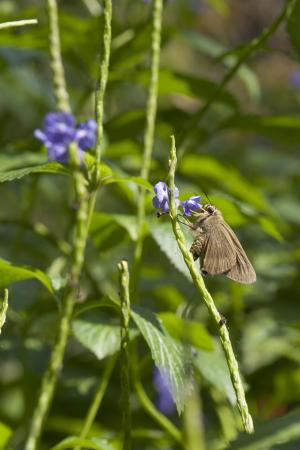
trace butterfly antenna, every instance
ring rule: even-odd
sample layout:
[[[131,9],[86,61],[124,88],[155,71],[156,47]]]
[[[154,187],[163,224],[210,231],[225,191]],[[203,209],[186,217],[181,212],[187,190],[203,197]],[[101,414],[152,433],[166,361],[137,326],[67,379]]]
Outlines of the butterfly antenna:
[[[210,199],[205,191],[203,191],[204,194],[208,200],[209,204],[212,204]]]

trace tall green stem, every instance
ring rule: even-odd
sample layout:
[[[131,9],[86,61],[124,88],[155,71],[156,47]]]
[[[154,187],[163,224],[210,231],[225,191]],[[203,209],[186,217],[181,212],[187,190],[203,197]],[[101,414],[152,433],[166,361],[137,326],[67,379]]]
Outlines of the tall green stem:
[[[123,426],[124,439],[123,440],[123,450],[131,450],[131,423],[130,400],[130,386],[129,371],[130,367],[129,362],[129,345],[130,341],[129,334],[130,307],[129,286],[129,273],[127,261],[123,260],[118,264],[119,276],[119,283],[121,306],[121,361],[121,374],[122,396]]]
[[[112,0],[103,0],[103,19],[104,21],[103,30],[102,53],[100,63],[99,79],[97,84],[95,110],[97,125],[97,141],[95,151],[95,161],[98,168],[101,158],[103,135],[104,107],[104,97],[108,80],[110,56],[111,44],[111,31],[112,9]],[[100,175],[97,170],[97,182],[99,179]]]
[[[56,103],[59,110],[70,112],[71,110],[69,102],[69,98],[66,86],[64,70],[61,54],[60,36],[59,32],[57,3],[56,0],[47,0],[49,23],[49,42],[51,61],[51,67],[53,75],[54,91],[56,99]]]
[[[289,14],[294,4],[295,0],[287,0],[286,5],[278,16],[269,27],[264,30],[259,36],[255,38],[246,46],[245,46],[236,62],[225,75],[224,77],[205,104],[194,114],[192,119],[179,136],[178,145],[180,154],[184,151],[186,146],[197,129],[199,123],[203,117],[208,111],[212,105],[218,98],[224,89],[235,75],[241,66],[250,56],[253,53],[257,50],[263,47],[268,40],[274,33]]]
[[[234,354],[227,327],[223,322],[222,317],[216,307],[213,299],[207,289],[200,273],[196,268],[191,254],[187,246],[184,235],[177,220],[177,214],[174,197],[175,183],[175,175],[177,160],[175,142],[174,136],[171,137],[172,143],[170,153],[170,166],[168,178],[168,184],[170,191],[170,215],[174,234],[179,248],[186,264],[189,270],[194,283],[208,310],[212,318],[219,330],[219,335],[230,373],[231,379],[236,395],[238,408],[242,418],[244,428],[247,433],[253,433],[254,430],[252,418],[249,412],[242,381],[239,373],[238,364]]]
[[[63,296],[61,311],[56,340],[50,358],[48,367],[42,381],[41,390],[37,405],[34,411],[28,437],[25,446],[25,450],[36,450],[42,431],[43,424],[50,408],[59,373],[61,369],[70,328],[75,299],[78,291],[90,221],[94,208],[96,196],[96,190],[91,197],[88,193],[86,180],[80,168],[75,144],[71,144],[70,149],[70,159],[72,168],[75,196],[77,207],[70,265],[70,274],[69,285]],[[57,9],[56,0],[48,0],[48,8],[50,28],[50,47],[55,93],[58,108],[65,111],[70,111],[70,107],[67,93],[61,56]],[[105,83],[101,96],[97,103],[103,110]],[[101,63],[101,74],[107,81],[108,67],[104,65],[104,75]],[[110,18],[111,16],[111,0],[105,0],[104,14],[106,14],[105,7],[110,8]],[[98,122],[103,120],[103,115],[97,115],[98,130],[103,125]],[[102,38],[106,41],[105,45],[111,46],[106,36]],[[102,134],[98,139],[98,146],[101,146]]]
[[[140,175],[145,179],[148,180],[154,141],[155,124],[157,108],[157,102],[159,79],[160,52],[161,40],[162,17],[163,9],[163,0],[153,0],[153,7],[152,44],[150,81],[146,113],[146,127],[144,135],[144,150]],[[137,217],[138,223],[138,237],[135,249],[134,258],[134,262],[132,280],[132,292],[135,299],[140,272],[143,247],[144,238],[145,216],[145,199],[146,191],[142,187],[139,192]]]

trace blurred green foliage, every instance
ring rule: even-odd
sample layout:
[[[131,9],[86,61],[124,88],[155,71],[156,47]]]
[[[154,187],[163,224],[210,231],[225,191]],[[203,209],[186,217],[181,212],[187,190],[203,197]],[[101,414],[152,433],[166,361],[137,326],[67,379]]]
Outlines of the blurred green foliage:
[[[238,234],[257,271],[257,283],[253,286],[241,286],[221,277],[207,278],[206,282],[228,324],[238,360],[248,388],[247,398],[259,432],[253,437],[236,437],[242,429],[234,404],[235,399],[226,364],[216,338],[217,334],[192,284],[166,218],[157,220],[148,194],[146,237],[140,283],[139,308],[134,309],[131,334],[139,349],[142,381],[151,399],[155,399],[152,377],[153,358],[156,363],[167,360],[180,410],[185,392],[186,359],[192,367],[202,400],[201,416],[207,449],[300,449],[299,413],[300,397],[300,274],[299,153],[300,121],[300,82],[299,51],[300,2],[295,0],[287,18],[269,41],[246,61],[194,129],[184,150],[179,155],[177,183],[184,199],[187,193],[206,193]],[[0,30],[0,164],[1,198],[0,231],[1,237],[0,286],[10,285],[9,308],[0,341],[0,448],[21,449],[54,338],[59,308],[59,289],[65,284],[69,250],[68,246],[74,215],[72,185],[67,169],[55,163],[48,165],[45,153],[33,136],[33,130],[41,125],[44,114],[55,109],[49,62],[45,2],[33,0],[1,0],[0,22],[37,17],[38,26]],[[116,352],[119,346],[118,309],[114,302],[118,295],[117,264],[124,257],[131,263],[137,235],[136,204],[138,186],[152,187],[140,177],[151,40],[151,4],[138,0],[119,0],[114,3],[112,61],[105,107],[105,139],[101,188],[94,216],[71,338],[53,405],[47,422],[40,449],[61,449],[81,445],[85,448],[119,449],[121,440],[120,383],[118,366],[114,371],[89,439],[81,443],[76,439],[109,355]],[[158,112],[155,143],[150,179],[153,184],[166,178],[170,133],[181,139],[193,116],[211,96],[227,71],[238,61],[243,47],[275,19],[283,7],[284,1],[242,2],[235,0],[173,0],[165,4]],[[73,111],[78,120],[93,116],[101,25],[101,8],[96,0],[59,1],[63,58]],[[144,411],[136,395],[132,391],[132,412],[134,449],[181,449]],[[171,419],[178,428],[183,427],[181,418],[175,414]],[[192,450],[187,440],[184,448]]]

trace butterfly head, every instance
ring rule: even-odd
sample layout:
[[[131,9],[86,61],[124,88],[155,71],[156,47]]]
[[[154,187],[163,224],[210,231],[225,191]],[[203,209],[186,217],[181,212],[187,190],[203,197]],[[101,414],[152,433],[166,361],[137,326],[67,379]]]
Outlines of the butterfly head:
[[[206,204],[205,206],[204,204],[203,210],[209,215],[215,215],[217,211],[217,209],[214,205],[210,204]]]

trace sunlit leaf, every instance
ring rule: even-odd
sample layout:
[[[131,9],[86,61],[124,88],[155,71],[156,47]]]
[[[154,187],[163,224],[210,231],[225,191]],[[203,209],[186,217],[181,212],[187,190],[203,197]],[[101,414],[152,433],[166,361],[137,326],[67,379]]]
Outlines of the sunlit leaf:
[[[13,170],[5,172],[0,172],[0,182],[12,181],[18,179],[20,179],[30,174],[39,173],[49,173],[68,174],[69,172],[64,166],[56,162],[51,162],[45,164],[34,166]]]
[[[6,425],[4,423],[0,422],[0,449],[2,449],[4,450],[7,446],[9,440],[12,434],[12,429],[10,428]]]
[[[51,282],[49,278],[45,273],[38,269],[33,268],[24,266],[15,266],[8,262],[0,258],[0,287],[2,288],[16,282],[25,280],[30,279],[36,279],[42,283],[46,287],[50,293],[54,294],[54,290]]]
[[[98,359],[102,359],[119,351],[120,347],[120,324],[116,323],[102,322],[100,320],[97,323],[84,320],[75,320],[73,323],[73,329],[74,335],[82,345],[94,353]],[[130,333],[131,338],[134,338],[137,334],[137,330],[131,330]]]
[[[113,177],[109,177],[104,180],[103,184],[118,183],[133,183],[146,189],[151,192],[153,192],[153,186],[146,180],[141,177],[136,176],[128,177],[117,177],[111,176]]]

